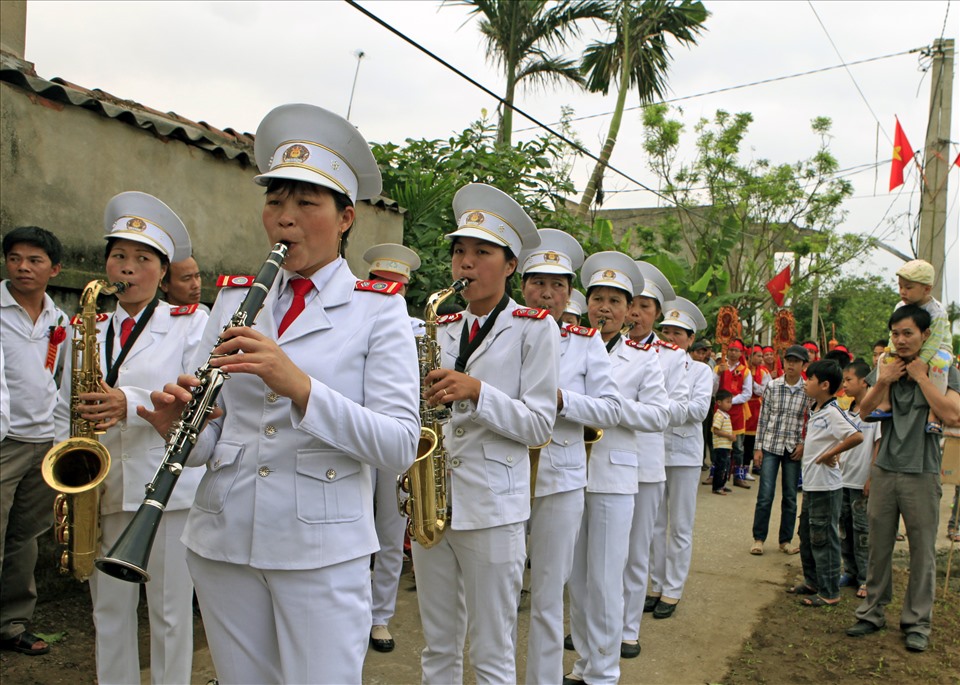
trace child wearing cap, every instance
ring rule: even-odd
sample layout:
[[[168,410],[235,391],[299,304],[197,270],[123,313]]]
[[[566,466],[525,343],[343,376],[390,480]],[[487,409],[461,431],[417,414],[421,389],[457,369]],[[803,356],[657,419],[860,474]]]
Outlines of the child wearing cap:
[[[928,373],[936,388],[945,394],[947,390],[947,371],[953,359],[952,342],[949,320],[941,303],[932,296],[932,288],[935,282],[935,274],[933,266],[928,262],[919,259],[907,262],[896,272],[901,300],[894,309],[910,304],[919,305],[931,315],[930,334],[922,346],[919,356],[928,366]],[[888,393],[881,402],[877,409],[863,420],[870,422],[891,418],[891,405]],[[939,434],[943,432],[943,425],[931,409],[926,428],[926,432]],[[894,348],[892,341],[887,346],[888,356]]]

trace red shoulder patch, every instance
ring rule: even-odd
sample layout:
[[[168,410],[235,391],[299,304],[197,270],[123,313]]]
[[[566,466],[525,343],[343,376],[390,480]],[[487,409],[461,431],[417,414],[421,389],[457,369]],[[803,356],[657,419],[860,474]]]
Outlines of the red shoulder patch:
[[[197,304],[191,304],[189,305],[184,305],[175,307],[171,307],[170,312],[170,316],[179,316],[192,314],[198,309],[199,305]]]
[[[595,335],[598,331],[598,329],[594,328],[576,325],[571,325],[565,328],[571,333],[582,336],[587,337],[591,337]]]
[[[463,318],[463,312],[458,312],[456,313],[439,316],[435,322],[439,325],[446,324],[458,321]]]
[[[398,293],[402,287],[402,284],[393,281],[379,280],[360,280],[356,282],[355,291],[360,291],[375,292],[380,294],[389,295]]]
[[[642,344],[630,339],[629,338],[626,342],[627,345],[633,347],[637,349],[646,351],[650,350],[652,346],[650,343]]]
[[[96,321],[99,323],[105,321],[109,318],[109,313],[99,312],[96,316]],[[70,325],[74,326],[78,325],[82,321],[81,316],[78,312],[70,321]]]
[[[531,308],[521,308],[514,309],[513,316],[519,318],[528,318],[539,319],[541,320],[545,318],[549,315],[549,310],[545,309]]]
[[[679,350],[680,348],[675,344],[661,340],[657,340],[656,343],[658,346],[673,350]]]
[[[219,288],[224,287],[250,287],[253,283],[256,277],[252,275],[220,275],[217,280],[216,286]]]

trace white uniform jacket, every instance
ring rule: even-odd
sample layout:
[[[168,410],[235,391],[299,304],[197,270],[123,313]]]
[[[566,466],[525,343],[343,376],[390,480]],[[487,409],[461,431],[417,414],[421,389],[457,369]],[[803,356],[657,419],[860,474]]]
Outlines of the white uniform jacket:
[[[549,445],[542,449],[539,461],[535,494],[539,497],[586,487],[587,477],[584,426],[607,429],[620,423],[622,410],[620,395],[611,375],[612,367],[610,358],[596,329],[579,326],[563,326],[560,332],[559,382],[564,406],[558,414]]]
[[[344,260],[325,266],[335,271],[277,342],[282,350],[312,379],[312,389],[305,413],[297,409],[288,398],[278,396],[254,374],[233,374],[225,383],[218,402],[226,413],[203,431],[187,465],[206,467],[183,537],[187,547],[204,558],[266,569],[315,569],[377,552],[370,466],[395,474],[406,470],[413,461],[419,433],[419,383],[414,340],[402,297],[355,289],[357,281]],[[248,291],[244,288],[227,288],[220,293],[203,337],[200,362],[204,361],[224,325],[228,323]],[[271,339],[277,340],[276,300],[292,274],[283,271],[269,292],[256,322],[256,329]]]
[[[498,317],[489,333],[467,362],[464,372],[483,382],[477,404],[467,400],[452,402],[452,418],[444,427],[444,446],[448,453],[448,474],[452,507],[452,529],[473,530],[526,521],[530,514],[530,468],[527,446],[544,444],[550,436],[556,417],[558,378],[559,339],[555,322],[549,317],[542,319],[515,316],[513,312],[521,308],[512,299]],[[441,348],[442,368],[455,368],[464,318],[454,315],[438,326],[437,338]]]
[[[668,427],[682,425],[686,419],[689,385],[687,377],[687,366],[688,354],[674,345],[661,340],[652,332],[647,341],[651,346],[651,351],[655,351],[662,372],[665,389],[665,397],[669,412]],[[642,431],[639,436],[640,446],[643,458],[639,466],[638,474],[639,482],[653,483],[662,482],[666,479],[665,464],[665,429],[655,432]]]
[[[620,424],[604,431],[603,438],[593,446],[588,469],[587,491],[595,493],[634,494],[638,492],[638,472],[641,465],[651,458],[639,448],[639,431],[660,432],[666,429],[669,421],[669,408],[662,373],[654,347],[630,344],[622,337],[610,354],[613,378],[621,395],[622,413]],[[663,472],[662,456],[658,462]]]
[[[122,363],[114,386],[126,394],[127,416],[99,438],[111,455],[111,464],[101,499],[101,513],[106,515],[123,511],[136,511],[144,500],[145,485],[151,482],[163,460],[165,441],[152,426],[136,414],[137,406],[152,407],[150,392],[162,389],[164,384],[175,381],[178,375],[197,371],[194,361],[208,317],[206,313],[197,309],[194,313],[171,316],[171,305],[161,301]],[[186,469],[180,477],[166,508],[170,510],[182,510],[191,507],[201,474]],[[68,354],[64,368],[64,380],[60,389],[62,401],[56,411],[58,437],[65,439],[69,434],[70,387],[72,356]],[[97,340],[99,345],[101,370],[106,378],[108,370],[106,355],[106,337],[115,312],[98,324]],[[119,354],[119,344],[114,340],[113,350],[115,359]],[[114,324],[115,337],[120,325]]]
[[[687,372],[689,391],[689,397],[686,406],[686,421],[680,425],[669,428],[665,434],[666,466],[701,466],[703,459],[703,440],[702,423],[708,414],[712,396],[713,370],[707,365],[689,358]]]

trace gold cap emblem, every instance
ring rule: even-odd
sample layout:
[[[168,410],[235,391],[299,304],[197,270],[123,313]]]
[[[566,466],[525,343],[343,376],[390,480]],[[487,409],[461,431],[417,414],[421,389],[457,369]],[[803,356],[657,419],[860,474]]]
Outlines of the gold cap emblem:
[[[555,262],[560,263],[560,256],[555,252],[551,251],[544,254],[544,260],[550,262]]]
[[[283,162],[304,163],[309,158],[310,154],[309,150],[304,146],[300,144],[295,144],[285,150],[282,157]]]
[[[680,314],[679,310],[673,310],[667,315],[671,318],[675,319],[679,317],[681,315]]]
[[[481,224],[485,221],[485,217],[483,213],[479,211],[473,211],[468,214],[466,219],[467,223],[477,224]]]
[[[602,273],[602,277],[606,279],[615,279],[616,277],[616,273],[615,271],[611,269],[607,269]]]
[[[138,231],[143,231],[147,228],[146,222],[142,219],[138,217],[134,217],[129,219],[126,223],[126,228],[131,230]]]

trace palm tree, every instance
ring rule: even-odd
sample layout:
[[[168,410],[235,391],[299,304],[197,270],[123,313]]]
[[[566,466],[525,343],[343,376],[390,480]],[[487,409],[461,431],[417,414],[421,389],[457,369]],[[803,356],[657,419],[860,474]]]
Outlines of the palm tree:
[[[585,218],[594,199],[616,142],[629,89],[636,85],[642,103],[649,103],[664,96],[666,89],[666,73],[671,59],[668,35],[685,45],[696,44],[696,39],[703,29],[703,23],[709,14],[700,0],[606,0],[605,20],[612,26],[612,37],[608,42],[596,41],[586,48],[580,70],[587,75],[586,89],[606,95],[614,82],[618,91],[616,104],[600,156],[575,213],[581,219]]]
[[[604,16],[605,0],[563,0],[549,3],[544,0],[459,0],[450,3],[469,7],[470,16],[480,16],[479,28],[486,41],[488,58],[502,68],[507,81],[497,142],[511,145],[513,110],[516,86],[523,80],[542,85],[567,81],[582,85],[583,77],[575,61],[548,52],[566,46],[568,37],[579,34],[577,23],[580,19],[600,18]]]

